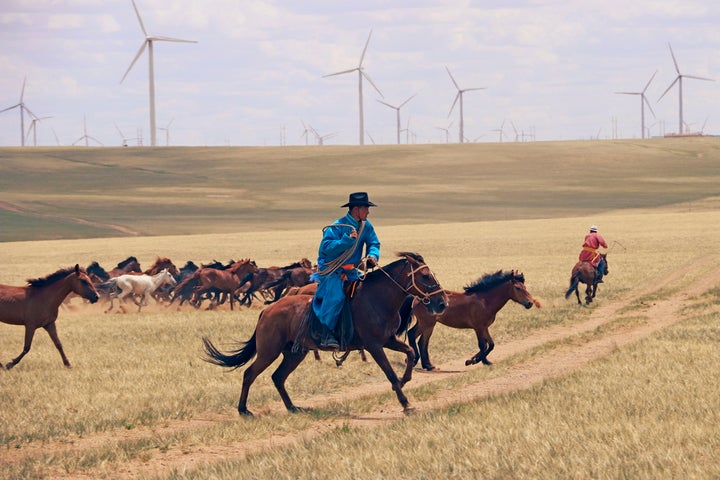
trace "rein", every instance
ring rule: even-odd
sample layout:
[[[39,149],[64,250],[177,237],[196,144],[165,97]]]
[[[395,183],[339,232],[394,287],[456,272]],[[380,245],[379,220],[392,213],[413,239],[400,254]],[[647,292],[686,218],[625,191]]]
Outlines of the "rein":
[[[430,292],[427,292],[420,289],[415,280],[415,274],[423,268],[428,268],[426,264],[423,263],[416,268],[411,270],[410,275],[410,286],[404,287],[397,282],[384,268],[378,266],[378,269],[384,273],[395,285],[408,295],[409,295],[420,301],[425,305],[430,304],[430,297],[443,291],[442,287]],[[410,287],[412,287],[421,294],[418,295],[410,293]]]

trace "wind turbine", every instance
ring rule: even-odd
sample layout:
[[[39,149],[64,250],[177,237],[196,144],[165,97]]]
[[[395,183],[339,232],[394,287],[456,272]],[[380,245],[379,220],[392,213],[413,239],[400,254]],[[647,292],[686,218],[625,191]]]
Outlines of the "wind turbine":
[[[308,143],[308,139],[309,135],[312,131],[312,127],[308,128],[308,127],[302,120],[301,122],[304,128],[303,132],[300,137],[305,139],[305,144],[307,147]]]
[[[173,117],[170,122],[165,126],[167,127],[158,127],[159,130],[161,130],[165,131],[166,137],[166,146],[169,146],[169,128],[172,123],[173,123],[174,119],[174,117]]]
[[[676,72],[677,72],[677,76],[674,80],[660,97],[658,101],[663,98],[668,91],[678,82],[679,96],[679,126],[678,133],[683,135],[683,127],[684,123],[683,118],[683,109],[682,86],[683,78],[688,78],[709,81],[715,81],[712,79],[696,76],[681,74],[675,57],[671,45],[668,43]]]
[[[19,103],[7,108],[0,110],[0,113],[11,110],[15,108],[19,108],[20,116],[20,130],[21,146],[25,146],[25,133],[24,120],[26,111],[31,117],[37,118],[29,109],[24,102],[24,93],[26,82],[26,76],[23,81]]]
[[[449,143],[449,130],[452,125],[453,122],[452,121],[448,124],[447,128],[443,127],[436,127],[436,128],[445,132],[446,143]]]
[[[655,118],[655,115],[653,110],[645,95],[647,89],[657,73],[657,69],[647,83],[644,89],[640,92],[614,92],[617,94],[636,95],[640,95],[641,113],[641,124],[642,134],[641,138],[645,139],[645,113],[644,108],[646,104]]]
[[[504,134],[503,127],[504,129],[505,120],[503,120],[499,129],[494,129],[490,131],[497,132],[499,132],[499,142],[502,143]]]
[[[75,145],[82,140],[85,140],[85,146],[89,146],[89,144],[88,140],[92,140],[102,146],[103,146],[102,142],[91,136],[87,135],[86,123],[86,119],[84,115],[84,135],[82,136],[73,143],[73,145]]]
[[[134,0],[131,0],[141,28],[145,38],[141,46],[133,60],[120,81],[122,83],[138,59],[142,54],[147,46],[148,50],[149,72],[149,90],[151,146],[156,146],[156,132],[155,109],[154,63],[153,56],[153,41],[163,41],[187,43],[197,43],[197,41],[181,39],[163,36],[152,36],[148,35]]]
[[[460,117],[459,132],[459,139],[460,143],[464,143],[464,134],[463,111],[463,94],[468,91],[472,91],[485,89],[488,87],[478,87],[463,89],[460,88],[458,84],[455,80],[447,66],[446,65],[446,69],[450,77],[458,92],[452,105],[448,116],[450,116],[455,105],[459,100],[459,113]]]
[[[37,146],[36,129],[36,124],[42,120],[53,118],[52,116],[38,117],[31,113],[32,118],[31,123],[28,129],[26,137],[29,138],[31,130],[33,134],[33,146]]]
[[[364,131],[365,133],[364,125],[363,102],[363,77],[365,77],[380,95],[384,99],[383,95],[368,75],[365,73],[362,65],[372,32],[371,30],[361,55],[359,63],[357,67],[350,69],[322,76],[323,78],[333,76],[335,76],[356,71],[358,72],[359,110],[359,144],[364,146]]]
[[[376,100],[379,102],[391,108],[396,110],[396,114],[397,120],[396,122],[397,126],[397,143],[400,144],[400,133],[401,129],[400,112],[400,108],[409,102],[413,98],[418,94],[414,94],[398,106],[392,105],[381,100]]]

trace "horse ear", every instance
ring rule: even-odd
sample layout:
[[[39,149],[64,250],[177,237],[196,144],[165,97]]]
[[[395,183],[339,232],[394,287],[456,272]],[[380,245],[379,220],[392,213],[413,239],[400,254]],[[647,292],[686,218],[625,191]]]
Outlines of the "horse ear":
[[[76,264],[74,270],[76,275],[79,275],[80,271],[80,269],[79,264]]]

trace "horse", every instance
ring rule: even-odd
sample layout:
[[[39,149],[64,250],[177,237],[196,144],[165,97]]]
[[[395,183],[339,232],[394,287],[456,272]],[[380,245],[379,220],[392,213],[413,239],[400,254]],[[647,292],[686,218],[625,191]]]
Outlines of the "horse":
[[[225,297],[229,295],[230,299],[230,309],[234,310],[235,291],[239,288],[241,284],[240,280],[248,274],[257,272],[258,268],[254,260],[245,259],[234,263],[228,268],[224,270],[212,268],[202,268],[195,273],[196,284],[193,288],[194,292],[194,304],[199,308],[203,295],[211,292],[215,292],[219,293],[218,305],[224,303]]]
[[[167,269],[163,269],[158,273],[152,276],[144,274],[139,275],[131,274],[126,274],[111,279],[103,285],[110,283],[115,285],[110,294],[110,306],[105,313],[110,312],[113,308],[113,301],[116,296],[119,301],[123,301],[126,297],[130,295],[133,301],[138,307],[139,313],[143,305],[148,305],[147,295],[150,295],[161,286],[166,284],[175,285],[174,278]],[[141,296],[139,302],[135,297],[135,295]],[[124,307],[120,307],[124,312]]]
[[[502,309],[510,299],[528,309],[534,305],[541,307],[528,291],[524,283],[524,275],[515,271],[505,272],[499,270],[492,274],[487,274],[465,287],[463,292],[446,291],[450,304],[441,315],[432,315],[423,304],[417,305],[411,312],[417,321],[408,331],[408,340],[416,355],[416,363],[420,359],[422,368],[429,371],[435,369],[430,360],[428,350],[429,341],[437,322],[453,328],[474,329],[477,339],[479,351],[465,362],[466,367],[481,362],[486,365],[493,364],[486,358],[494,348],[494,342],[489,332],[489,328],[495,320],[497,312]]]
[[[398,311],[408,296],[419,297],[431,313],[440,313],[445,309],[448,301],[446,294],[421,256],[410,252],[399,252],[400,259],[366,274],[363,281],[359,283],[349,305],[355,327],[346,350],[356,350],[363,348],[368,351],[390,382],[405,413],[409,413],[413,410],[401,388],[412,378],[414,351],[396,335],[403,327]],[[309,351],[318,349],[318,345],[310,338],[308,331],[308,320],[312,307],[312,297],[305,295],[293,295],[283,297],[263,310],[260,314],[256,328],[251,338],[229,353],[220,352],[207,337],[203,337],[204,360],[212,364],[234,369],[244,366],[256,357],[255,361],[245,370],[237,412],[242,416],[252,416],[247,407],[249,389],[256,378],[282,354],[283,359],[271,377],[287,410],[294,413],[302,410],[294,405],[285,388],[285,381],[304,359]],[[385,353],[384,348],[405,353],[407,361],[403,377],[399,379]]]
[[[30,350],[35,331],[42,327],[47,331],[51,339],[61,356],[64,365],[70,369],[71,365],[65,354],[57,333],[56,322],[60,305],[64,299],[71,291],[94,303],[98,301],[98,294],[93,284],[83,269],[76,264],[74,268],[61,269],[45,277],[36,279],[27,279],[28,285],[20,287],[16,286],[0,285],[0,322],[15,325],[23,325],[25,329],[24,347],[20,355],[7,364],[4,368],[9,369],[13,368]],[[4,366],[0,362],[0,370]]]
[[[269,290],[270,285],[274,284],[280,280],[285,272],[297,268],[312,269],[312,263],[307,258],[303,258],[299,261],[283,267],[274,266],[258,268],[257,272],[252,272],[245,276],[241,281],[243,297],[241,303],[251,307],[253,297],[255,299],[258,292],[268,301],[275,298],[275,294]]]
[[[264,304],[268,305],[276,301],[285,294],[292,288],[299,288],[311,284],[311,275],[317,270],[313,268],[305,266],[301,266],[293,268],[287,269],[277,281],[270,283],[266,285],[266,290],[274,292],[272,300],[266,300]]]
[[[157,257],[157,258],[150,268],[146,269],[143,273],[147,275],[154,275],[158,273],[163,269],[167,269],[169,272],[177,282],[177,276],[179,275],[179,271],[172,261],[168,258],[164,257]],[[166,283],[151,294],[154,299],[158,302],[170,300],[170,295],[173,285]]]
[[[596,276],[596,270],[590,262],[586,261],[578,261],[575,265],[572,270],[569,289],[566,291],[565,296],[566,300],[574,291],[579,305],[582,305],[579,293],[579,283],[586,283],[585,301],[586,305],[590,304],[596,296],[598,282]],[[607,257],[607,253],[601,253],[603,269],[603,275],[608,275],[609,271]]]
[[[126,259],[118,264],[115,268],[108,272],[107,272],[110,278],[117,277],[121,275],[133,272],[142,273],[139,262],[136,257],[131,256]]]

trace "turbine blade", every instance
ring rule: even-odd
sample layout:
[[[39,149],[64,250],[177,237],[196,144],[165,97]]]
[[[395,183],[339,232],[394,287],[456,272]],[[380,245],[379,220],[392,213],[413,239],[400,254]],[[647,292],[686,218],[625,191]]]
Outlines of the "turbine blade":
[[[460,87],[459,86],[455,80],[447,66],[445,67],[448,73],[453,83],[457,89],[459,91],[460,91]]]
[[[669,42],[668,44],[671,54],[674,64],[677,74],[680,75],[680,73],[678,65],[671,46]]]
[[[388,103],[378,99],[375,100],[393,109],[399,109],[399,107],[394,106]]]
[[[145,28],[141,17],[138,9],[134,1],[135,0],[131,0],[134,9],[139,22],[141,28],[144,35],[147,37],[147,32]]]
[[[380,95],[380,96],[384,98],[384,96],[369,76],[363,71],[361,71],[362,76],[364,76],[370,83]]]
[[[645,104],[650,110],[654,118],[656,118],[656,116],[650,104],[645,95],[642,96],[643,101]]]
[[[354,69],[350,69],[334,73],[325,75],[322,78],[344,74],[356,71],[359,69],[357,68],[352,68]]]
[[[359,67],[361,67],[364,59],[365,54],[369,44],[370,39],[372,32],[372,30],[371,30],[366,41],[366,43],[363,50],[360,58]]]
[[[716,81],[713,79],[703,77],[688,75],[683,75],[684,78],[688,78],[701,80],[708,81]]]
[[[659,98],[658,101],[659,102],[672,87],[677,83],[680,78],[680,76],[678,76],[663,93]]]
[[[416,96],[418,94],[413,94],[413,95],[403,102],[398,108],[401,108],[403,106]]]
[[[449,117],[453,110],[457,102],[460,97],[461,93],[459,90],[455,97],[454,101],[449,112],[448,117]]]
[[[141,56],[145,49],[147,45],[147,40],[145,40],[142,44],[136,55],[120,81],[120,83],[122,83],[136,62],[140,56]]]
[[[16,108],[22,105],[20,104],[16,104],[16,105],[6,108],[2,110],[0,110],[0,113]]]
[[[23,103],[24,93],[26,82],[26,77],[24,77],[23,84],[21,91],[20,101],[21,105]]]
[[[476,87],[474,88],[468,88],[463,90],[463,92],[474,91],[479,90],[483,90],[488,88],[486,87]]]
[[[658,72],[658,70],[656,70],[647,83],[645,87],[642,91],[643,95],[644,94],[652,81]]]
[[[197,41],[193,40],[180,39],[178,38],[163,36],[150,36],[146,39],[148,40],[155,41],[155,40],[160,41],[179,42],[184,43],[198,43]]]
[[[641,95],[643,93],[639,92],[613,92],[616,94],[637,95]]]

